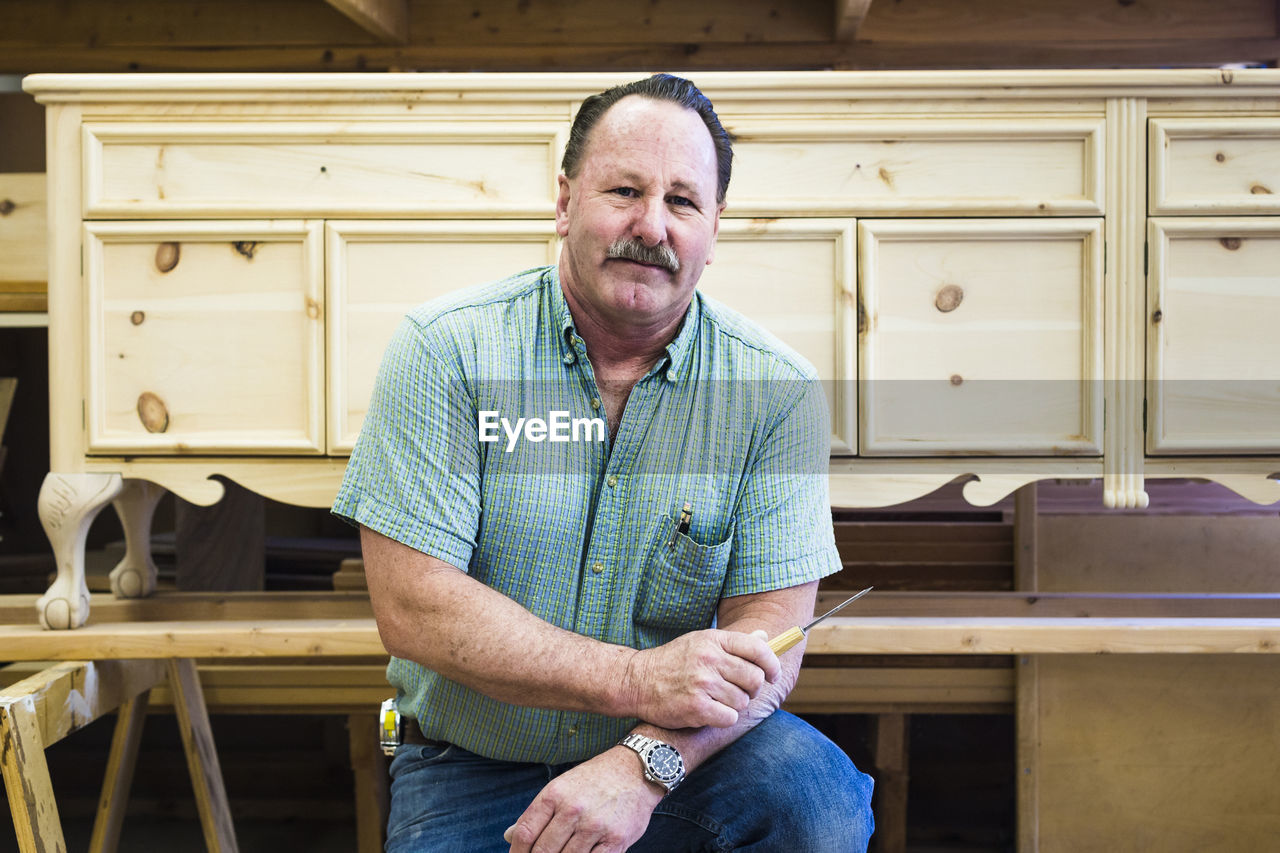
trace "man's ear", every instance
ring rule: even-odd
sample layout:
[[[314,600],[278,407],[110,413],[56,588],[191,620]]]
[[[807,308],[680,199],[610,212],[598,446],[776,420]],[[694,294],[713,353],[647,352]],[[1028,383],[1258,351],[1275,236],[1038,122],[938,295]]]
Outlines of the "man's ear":
[[[556,232],[562,238],[567,235],[568,227],[568,210],[571,188],[569,179],[562,173],[558,178],[558,195],[556,203]]]
[[[706,263],[708,266],[713,262],[716,248],[721,214],[725,207],[725,203],[719,203],[716,208],[714,216],[712,243],[707,256]]]

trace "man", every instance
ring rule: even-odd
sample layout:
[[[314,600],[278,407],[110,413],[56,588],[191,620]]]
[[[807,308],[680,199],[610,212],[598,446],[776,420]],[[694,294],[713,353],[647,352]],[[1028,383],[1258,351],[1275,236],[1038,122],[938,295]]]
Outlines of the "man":
[[[812,617],[818,579],[838,569],[825,480],[829,421],[813,369],[763,330],[694,291],[703,267],[711,262],[730,172],[730,141],[707,99],[688,80],[660,75],[587,98],[575,120],[559,180],[556,221],[563,244],[558,264],[422,306],[403,322],[389,349],[334,511],[360,526],[370,592],[401,714],[415,719],[394,760],[388,851],[539,851],[704,850],[864,851],[871,830],[870,783],[835,745],[778,706],[795,682],[802,649],[776,657],[764,640]],[[557,442],[546,428],[509,428],[555,412],[604,417],[598,436]],[[501,417],[506,434],[485,433]]]

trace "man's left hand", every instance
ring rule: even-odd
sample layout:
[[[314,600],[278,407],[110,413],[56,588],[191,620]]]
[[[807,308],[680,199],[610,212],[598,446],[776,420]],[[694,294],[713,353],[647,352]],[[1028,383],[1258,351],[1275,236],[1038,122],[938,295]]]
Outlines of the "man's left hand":
[[[546,785],[504,837],[511,845],[511,853],[558,853],[622,853],[643,835],[653,811],[664,795],[661,787],[645,779],[635,753],[624,747],[614,747],[562,774]]]

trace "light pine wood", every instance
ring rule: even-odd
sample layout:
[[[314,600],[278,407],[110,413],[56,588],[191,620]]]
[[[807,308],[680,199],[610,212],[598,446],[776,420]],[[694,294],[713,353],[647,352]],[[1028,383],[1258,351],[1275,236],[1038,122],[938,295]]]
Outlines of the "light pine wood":
[[[422,119],[410,122],[364,121],[355,126],[326,122],[253,123],[93,124],[86,127],[86,213],[93,217],[281,215],[307,216],[480,214],[550,218],[553,214],[556,168],[567,128],[548,124],[457,122]]]
[[[909,765],[909,737],[908,716],[900,713],[878,714],[875,721],[874,759],[876,785],[875,790],[877,806],[876,826],[877,850],[881,853],[902,853],[906,850]]]
[[[1014,703],[1014,678],[1009,668],[865,667],[825,667],[819,654],[806,658],[809,664],[801,668],[796,686],[783,705],[795,713],[1007,713]]]
[[[22,292],[26,286],[36,286],[42,294],[48,275],[48,230],[46,200],[46,173],[0,173],[0,293]]]
[[[65,629],[80,627],[88,617],[89,595],[84,576],[84,547],[89,528],[98,512],[119,494],[123,486],[119,474],[67,474],[51,473],[45,476],[38,498],[39,518],[53,548],[56,564],[56,576],[46,593],[37,600],[36,608],[40,624],[46,628]]]
[[[143,692],[121,704],[108,756],[101,794],[89,846],[90,853],[113,853],[117,849],[135,769],[148,702],[148,692]]]
[[[1104,504],[1109,507],[1146,507],[1150,501],[1142,485],[1143,393],[1145,280],[1144,211],[1144,185],[1147,169],[1143,140],[1146,129],[1146,102],[1138,97],[1111,98],[1107,104],[1107,162],[1112,164],[1107,185],[1106,243],[1110,248],[1105,274],[1104,326],[1110,331],[1104,338],[1103,374],[1105,382]]]
[[[776,121],[734,117],[732,104],[723,109],[723,120],[736,137],[731,212],[735,215],[876,215],[946,210],[957,215],[1028,214],[1099,214],[1102,210],[1102,122],[1096,118],[1070,120],[1010,119],[996,126],[949,113],[956,108],[937,103],[942,114],[913,120],[843,121],[839,119]]]
[[[859,223],[859,279],[866,321],[860,355],[860,448],[863,454],[894,455],[1001,453],[1095,455],[1101,453],[1102,293],[1102,221],[1063,219],[1059,220],[864,220]]]
[[[1274,214],[1280,211],[1280,117],[1249,116],[1230,118],[1161,118],[1152,121],[1149,145],[1151,162],[1150,209],[1151,214]]]
[[[698,285],[703,293],[749,315],[764,318],[770,331],[814,365],[827,393],[832,422],[831,452],[849,456],[857,451],[856,393],[856,344],[857,338],[855,240],[853,219],[814,219],[770,221],[722,219],[714,262],[705,271]]]
[[[327,3],[382,42],[389,44],[403,44],[408,41],[409,31],[409,0],[326,0]]]
[[[206,847],[212,853],[234,853],[238,848],[230,809],[195,663],[189,659],[171,659],[167,662],[169,687],[175,697],[174,705],[193,785]]]
[[[126,543],[125,555],[110,573],[109,579],[112,591],[118,598],[137,598],[152,594],[156,586],[157,568],[152,558],[150,539],[151,524],[157,504],[166,492],[163,488],[143,480],[125,479],[120,493],[112,503],[121,521]]]
[[[87,257],[89,327],[89,451],[217,451],[227,453],[323,453],[323,260],[320,222],[144,223],[89,223]]]
[[[1280,438],[1273,426],[1280,415],[1280,399],[1275,392],[1280,351],[1269,321],[1280,309],[1280,219],[1251,217],[1161,218],[1149,222],[1150,270],[1148,294],[1148,448],[1151,453],[1273,453],[1280,449]]]
[[[559,244],[551,219],[537,222],[401,221],[330,221],[326,226],[330,313],[328,328],[328,415],[329,453],[339,455],[350,453],[363,421],[384,349],[405,314],[419,304],[462,288],[500,280],[517,271],[556,262]]]

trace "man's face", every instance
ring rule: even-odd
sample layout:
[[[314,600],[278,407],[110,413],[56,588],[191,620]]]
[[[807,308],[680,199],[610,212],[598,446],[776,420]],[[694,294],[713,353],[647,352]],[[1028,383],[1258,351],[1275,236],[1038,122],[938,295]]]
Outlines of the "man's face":
[[[560,176],[556,229],[564,240],[560,264],[562,281],[573,300],[602,321],[627,326],[664,326],[683,314],[704,267],[712,261],[721,207],[716,201],[717,161],[711,135],[697,113],[670,102],[629,95],[612,106],[592,129],[575,179]],[[678,271],[671,271],[659,257],[664,253],[678,261]],[[636,248],[630,254],[641,260],[613,257],[629,245]]]

